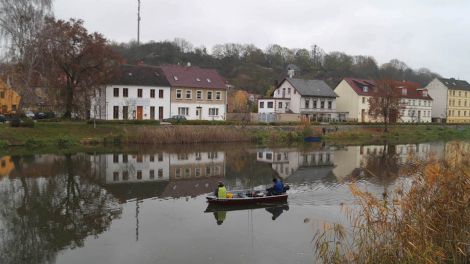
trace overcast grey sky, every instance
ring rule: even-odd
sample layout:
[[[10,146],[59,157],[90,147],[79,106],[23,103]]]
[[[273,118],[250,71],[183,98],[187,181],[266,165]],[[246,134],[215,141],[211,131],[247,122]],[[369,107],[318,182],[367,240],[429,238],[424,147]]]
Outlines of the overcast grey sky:
[[[397,57],[413,68],[426,67],[446,77],[459,77],[470,81],[470,0],[464,0],[310,0],[238,0],[234,1],[218,0],[142,0],[141,41],[171,40],[182,37],[197,46],[203,45],[211,49],[213,45],[230,42],[246,44],[251,43],[263,49],[273,43],[292,48],[309,48],[314,42],[326,51],[342,51],[352,55],[373,55],[381,64]],[[67,19],[71,17],[84,19],[87,29],[102,33],[110,40],[125,42],[136,38],[136,24],[137,0],[56,0],[54,10],[57,17]]]

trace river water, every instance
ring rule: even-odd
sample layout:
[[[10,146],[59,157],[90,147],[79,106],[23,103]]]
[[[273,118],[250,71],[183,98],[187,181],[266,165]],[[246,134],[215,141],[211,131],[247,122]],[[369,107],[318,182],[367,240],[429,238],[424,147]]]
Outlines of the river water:
[[[352,182],[377,195],[391,191],[401,179],[401,168],[410,155],[425,157],[431,153],[445,155],[448,143],[433,143],[402,145],[344,146],[330,146],[319,143],[297,147],[263,147],[239,144],[172,146],[128,150],[117,153],[79,153],[67,155],[55,155],[5,156],[0,158],[0,263],[114,263],[314,263],[314,233],[326,222],[348,223],[343,208],[353,205],[354,200],[347,185]],[[224,181],[229,189],[263,189],[271,184],[273,176],[282,178],[290,187],[288,205],[247,210],[206,212],[205,196],[216,188],[218,181]]]

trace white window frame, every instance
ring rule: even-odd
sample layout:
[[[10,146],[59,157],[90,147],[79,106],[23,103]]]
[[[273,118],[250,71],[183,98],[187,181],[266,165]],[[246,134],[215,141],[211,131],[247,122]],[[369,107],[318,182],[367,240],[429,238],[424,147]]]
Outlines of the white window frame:
[[[177,89],[176,92],[176,99],[183,99],[182,96],[182,89]]]
[[[218,91],[216,93],[216,100],[221,100],[221,93],[222,92]]]
[[[187,116],[189,116],[189,107],[178,107],[178,115]]]
[[[208,91],[207,94],[207,100],[213,100],[212,97],[213,99],[212,92],[213,91]]]
[[[209,116],[218,116],[219,114],[219,109],[217,108],[209,108]]]
[[[192,90],[186,90],[185,97],[185,99],[190,99],[188,100],[192,99]],[[188,96],[189,94],[189,98]]]
[[[203,100],[203,97],[204,95],[202,90],[198,90],[197,92],[196,90],[196,99],[199,100]]]

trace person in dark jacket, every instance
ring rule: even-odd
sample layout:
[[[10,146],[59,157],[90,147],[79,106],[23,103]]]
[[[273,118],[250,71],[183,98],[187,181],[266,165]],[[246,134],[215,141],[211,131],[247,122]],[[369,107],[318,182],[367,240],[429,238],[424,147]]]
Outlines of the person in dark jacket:
[[[279,195],[284,193],[285,191],[283,182],[279,179],[275,178],[273,178],[273,185],[272,187],[267,189],[268,195]]]

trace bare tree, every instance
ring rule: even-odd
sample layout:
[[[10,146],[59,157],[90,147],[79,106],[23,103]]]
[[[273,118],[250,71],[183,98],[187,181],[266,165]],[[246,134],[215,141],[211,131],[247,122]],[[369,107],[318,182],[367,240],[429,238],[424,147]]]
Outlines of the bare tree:
[[[52,0],[0,0],[0,35],[1,39],[7,48],[5,55],[9,66],[8,72],[14,85],[22,97],[22,104],[30,104],[34,96],[34,92],[31,88],[31,86],[35,71],[41,63],[38,50],[39,46],[37,36],[44,26],[45,17],[51,15]]]
[[[403,107],[400,96],[400,89],[395,88],[396,84],[393,80],[387,79],[376,80],[376,86],[374,87],[373,96],[369,100],[369,114],[372,118],[376,119],[380,119],[384,124],[384,132],[388,132],[388,125],[396,121],[399,117],[400,111]]]

